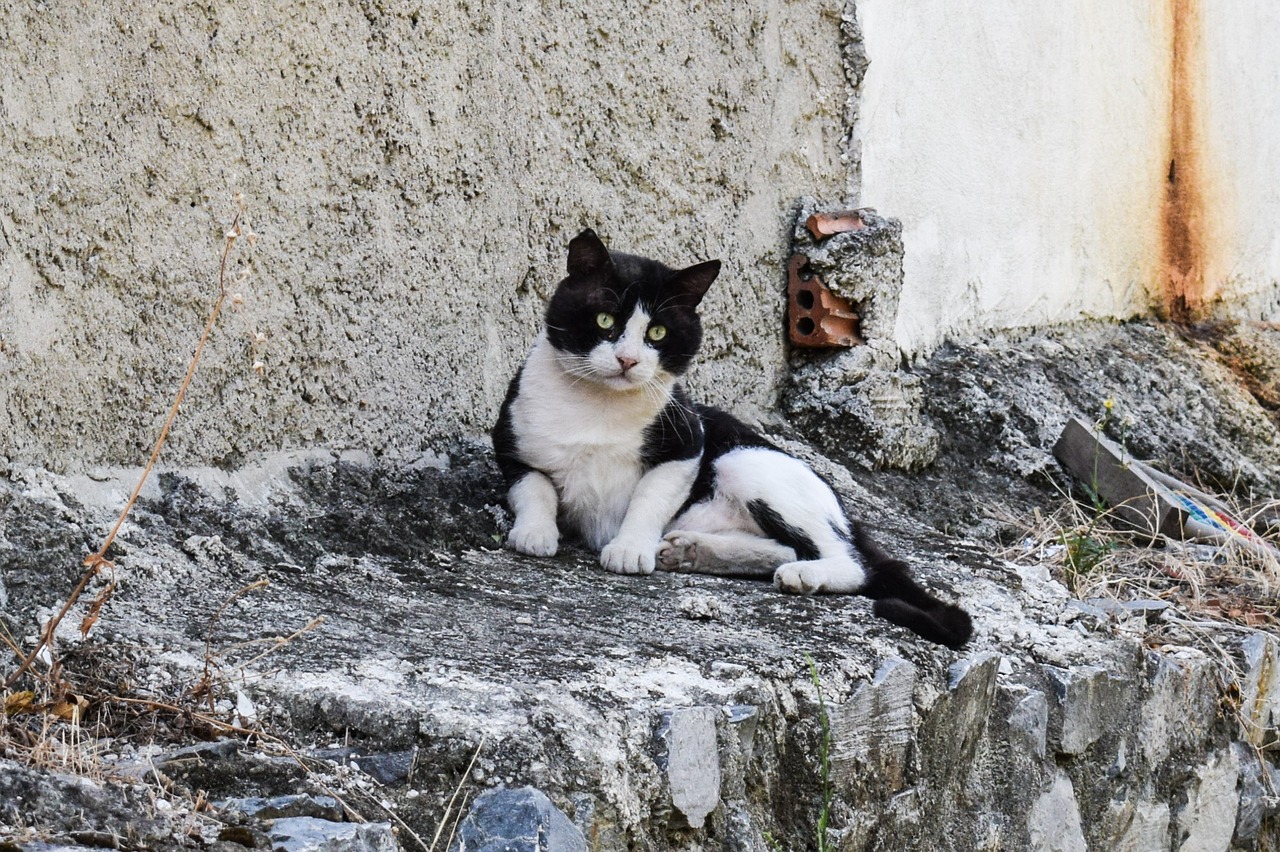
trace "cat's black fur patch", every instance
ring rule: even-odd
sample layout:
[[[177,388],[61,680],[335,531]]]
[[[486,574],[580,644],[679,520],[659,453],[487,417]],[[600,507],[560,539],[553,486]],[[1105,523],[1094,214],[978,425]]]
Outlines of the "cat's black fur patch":
[[[754,520],[769,537],[792,548],[799,560],[811,560],[819,558],[821,554],[810,537],[786,522],[776,510],[763,500],[752,500],[746,507]]]
[[[704,442],[703,424],[682,387],[678,385],[673,389],[672,398],[656,419],[646,428],[641,451],[642,466],[647,470],[665,462],[694,458],[703,450]]]
[[[509,384],[508,390],[501,407],[498,419],[491,433],[497,463],[508,488],[533,469],[520,459],[510,409],[517,394],[523,369],[520,368]]]
[[[757,447],[771,449],[777,448],[758,432],[726,412],[710,406],[697,404],[695,408],[703,426],[703,451],[698,474],[687,501],[680,512],[712,495],[715,475],[714,462],[726,453],[738,448]]]
[[[852,543],[861,556],[867,571],[867,582],[859,593],[874,600],[873,611],[877,616],[914,632],[930,641],[955,649],[961,648],[972,636],[973,629],[971,617],[960,607],[939,600],[917,584],[906,564],[887,555],[855,523]]]

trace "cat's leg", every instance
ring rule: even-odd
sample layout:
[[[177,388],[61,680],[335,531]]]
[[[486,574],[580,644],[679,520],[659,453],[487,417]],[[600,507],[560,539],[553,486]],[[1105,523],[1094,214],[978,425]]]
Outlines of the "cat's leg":
[[[745,531],[711,532],[680,529],[667,534],[657,550],[658,567],[664,571],[731,576],[772,576],[779,565],[795,560],[796,555],[793,549],[773,540]]]
[[[600,556],[601,565],[612,572],[624,574],[651,574],[655,569],[657,548],[665,526],[687,498],[698,469],[699,457],[662,463],[645,473],[636,486],[619,532],[602,550]]]
[[[507,546],[523,554],[535,556],[554,556],[558,550],[559,531],[557,525],[558,496],[554,484],[544,473],[530,470],[513,483],[508,493],[508,502],[515,515],[515,522],[507,540]]]
[[[715,487],[718,495],[744,506],[760,531],[770,539],[791,549],[795,556],[779,565],[774,573],[774,585],[784,591],[803,594],[826,593],[857,593],[867,584],[867,573],[851,538],[851,527],[838,498],[827,483],[802,462],[779,451],[762,448],[742,448],[725,454],[715,462]]]
[[[711,498],[692,505],[671,522],[667,535],[659,546],[657,557],[660,569],[675,572],[754,577],[771,576],[779,565],[794,560],[796,555],[793,549],[766,536],[743,505],[723,494],[716,494]]]

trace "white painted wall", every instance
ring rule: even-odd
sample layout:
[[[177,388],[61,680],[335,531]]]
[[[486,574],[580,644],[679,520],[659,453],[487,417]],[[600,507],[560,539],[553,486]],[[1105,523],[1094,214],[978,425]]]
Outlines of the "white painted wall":
[[[1222,245],[1213,271],[1221,286],[1221,295],[1231,302],[1238,315],[1269,319],[1280,318],[1280,4],[1202,0],[1204,27],[1205,155],[1209,171],[1216,176],[1208,202],[1209,211],[1221,224],[1216,230]]]
[[[1126,3],[1092,0],[1068,3],[1001,0],[959,4],[945,0],[860,0],[856,6],[871,63],[863,84],[859,127],[863,177],[858,203],[903,220],[907,267],[897,329],[898,344],[908,352],[927,351],[947,335],[1099,317],[1128,317],[1148,310],[1158,296],[1165,268],[1160,223],[1167,188],[1171,102],[1172,2]],[[1205,199],[1219,238],[1205,272],[1237,312],[1277,313],[1280,268],[1280,50],[1280,7],[1264,11],[1242,0],[1215,0],[1203,11],[1205,161],[1214,179]]]

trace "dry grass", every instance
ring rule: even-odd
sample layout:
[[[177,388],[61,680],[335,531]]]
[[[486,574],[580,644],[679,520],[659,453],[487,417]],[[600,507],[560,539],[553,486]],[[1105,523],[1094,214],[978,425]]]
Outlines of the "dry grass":
[[[1259,630],[1275,634],[1280,630],[1280,559],[1257,550],[1228,543],[1203,544],[1135,533],[1091,497],[1092,506],[1068,498],[1049,516],[1036,511],[1031,518],[1017,518],[1008,513],[993,513],[1002,524],[1026,531],[1023,539],[1000,554],[1013,563],[1044,565],[1080,600],[1101,599],[1122,603],[1143,600],[1163,601],[1171,605],[1156,620],[1128,619],[1126,624],[1141,631],[1148,647],[1190,646],[1204,653],[1213,665],[1219,688],[1219,713],[1233,720],[1259,750],[1275,747],[1275,743],[1260,743],[1250,714],[1243,710],[1241,696],[1246,674],[1239,648],[1241,640]],[[1261,521],[1275,515],[1280,503],[1272,502],[1232,514],[1255,523],[1254,528],[1273,545],[1278,543],[1277,529]]]
[[[1068,499],[1049,516],[1036,511],[1031,518],[998,517],[1003,523],[1026,531],[1023,540],[1001,555],[1014,563],[1046,565],[1079,599],[1106,598],[1122,602],[1143,599],[1163,600],[1191,616],[1236,624],[1247,628],[1272,629],[1280,627],[1280,559],[1234,544],[1199,544],[1132,532],[1107,509]],[[1266,504],[1237,514],[1247,521],[1270,516],[1280,504]],[[1275,530],[1262,530],[1263,535],[1277,544]]]
[[[45,623],[34,646],[25,655],[12,637],[5,637],[5,642],[19,659],[18,666],[4,679],[3,688],[9,690],[25,677],[36,663],[47,660],[50,674],[44,676],[57,680],[57,662],[53,659],[52,646],[59,624],[77,603],[92,581],[106,575],[109,579],[91,603],[80,627],[81,635],[87,635],[98,620],[102,609],[115,591],[114,565],[107,557],[110,548],[134,506],[163,448],[197,368],[202,353],[215,326],[224,304],[229,295],[227,275],[229,259],[237,240],[244,237],[251,245],[257,237],[242,221],[244,217],[243,197],[238,197],[236,214],[231,225],[225,233],[218,278],[218,294],[181,384],[139,479],[114,525],[97,551],[85,557],[83,563],[84,570],[78,583],[56,615]]]

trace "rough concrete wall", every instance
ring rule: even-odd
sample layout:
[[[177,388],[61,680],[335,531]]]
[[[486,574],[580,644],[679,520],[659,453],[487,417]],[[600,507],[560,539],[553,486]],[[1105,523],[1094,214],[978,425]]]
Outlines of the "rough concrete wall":
[[[237,192],[245,194],[257,242],[243,308],[221,321],[165,456],[173,462],[226,464],[251,451],[312,444],[409,454],[443,436],[484,432],[562,271],[564,245],[582,226],[594,226],[612,245],[678,263],[721,256],[727,269],[705,305],[710,329],[694,388],[705,397],[751,409],[772,402],[782,363],[782,279],[791,204],[799,194],[840,192],[847,94],[839,50],[840,6],[816,0],[636,7],[618,2],[593,5],[383,2],[249,5],[7,4],[0,53],[0,458],[71,468],[94,462],[137,463],[156,432],[215,294],[218,250]]]
[[[950,333],[1059,323],[1087,317],[1126,317],[1156,309],[1175,316],[1198,313],[1225,298],[1227,313],[1264,318],[1280,313],[1280,248],[1273,225],[1280,213],[1274,178],[1280,158],[1275,41],[1280,32],[1280,16],[1249,3],[1170,0],[1146,4],[993,2],[973,5],[858,0],[857,11],[870,66],[861,84],[857,137],[861,152],[860,203],[903,221],[906,256],[897,343],[908,352],[931,348]]]

